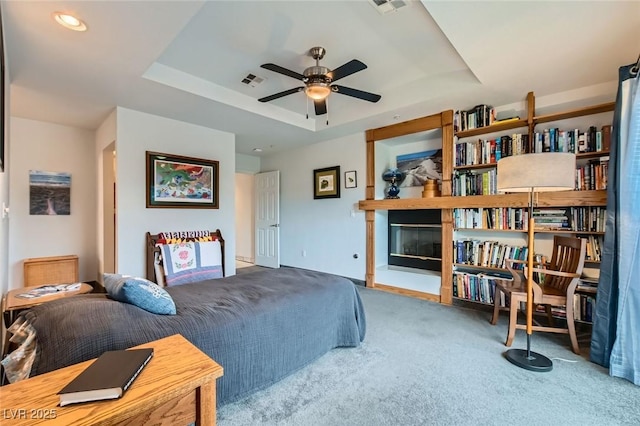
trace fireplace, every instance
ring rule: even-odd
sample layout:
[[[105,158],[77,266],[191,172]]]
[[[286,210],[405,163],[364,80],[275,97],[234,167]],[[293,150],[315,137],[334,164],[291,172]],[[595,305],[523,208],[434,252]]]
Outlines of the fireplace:
[[[441,271],[441,255],[442,241],[441,210],[390,210],[388,216],[389,247],[388,254],[388,264],[426,270]]]

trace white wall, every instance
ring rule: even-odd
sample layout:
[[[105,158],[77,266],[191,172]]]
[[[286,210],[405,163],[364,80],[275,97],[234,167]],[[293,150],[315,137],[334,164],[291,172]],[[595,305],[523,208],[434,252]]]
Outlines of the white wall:
[[[116,144],[117,158],[117,210],[118,220],[117,229],[118,241],[117,258],[118,272],[141,276],[145,276],[145,236],[147,231],[153,233],[197,229],[220,229],[226,242],[225,263],[227,276],[235,274],[235,136],[232,134],[161,117],[124,108],[118,107]],[[145,208],[146,193],[145,150],[220,161],[219,209],[155,208]]]
[[[12,142],[9,162],[11,163],[10,204],[11,208],[8,263],[9,269],[9,288],[17,288],[23,286],[23,266],[22,262],[24,258],[75,254],[79,256],[79,278],[83,281],[95,280],[97,267],[96,220],[95,210],[96,202],[96,166],[94,154],[94,132],[87,130],[20,118],[12,117],[10,136]],[[71,214],[54,216],[29,214],[29,170],[39,170],[71,173]]]
[[[364,132],[353,135],[316,144],[262,158],[262,171],[280,170],[280,242],[281,264],[332,273],[362,280],[365,278],[365,226],[364,211],[358,210],[357,203],[365,197],[365,170],[366,148]],[[322,199],[314,200],[313,170],[341,165],[341,198]],[[353,189],[344,189],[344,171],[356,170],[358,187]],[[354,253],[358,253],[358,259],[353,258]],[[304,249],[306,256],[301,256]]]
[[[254,252],[255,242],[255,175],[243,173],[235,173],[235,189],[236,198],[235,202],[236,210],[236,259],[251,263],[255,262]]]
[[[235,171],[238,173],[255,174],[260,171],[261,163],[261,158],[259,157],[243,154],[236,154],[236,166]]]

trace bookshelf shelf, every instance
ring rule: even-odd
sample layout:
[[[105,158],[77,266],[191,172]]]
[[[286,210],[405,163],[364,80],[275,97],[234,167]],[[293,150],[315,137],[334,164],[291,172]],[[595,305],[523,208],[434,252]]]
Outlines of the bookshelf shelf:
[[[394,210],[427,209],[473,208],[486,207],[528,207],[529,197],[527,193],[513,193],[511,194],[483,195],[463,196],[447,196],[428,198],[384,199],[376,200],[361,200],[358,207],[362,210]],[[542,193],[537,194],[537,200],[536,207],[566,207],[589,206],[606,206],[606,190],[590,190],[586,191],[565,191]]]
[[[506,274],[510,274],[509,270],[505,268],[500,268],[489,266],[485,266],[469,264],[461,263],[454,263],[453,266],[463,268],[469,268],[473,269],[489,271],[502,272]],[[492,278],[501,278],[496,276]]]
[[[457,132],[456,135],[459,139],[463,138],[481,135],[484,134],[500,132],[518,128],[528,127],[528,121],[525,119],[519,119],[519,120],[503,122],[504,123],[498,123],[488,126],[481,127]]]
[[[497,163],[483,163],[485,164],[466,165],[456,166],[452,168],[455,170],[462,170],[464,171],[469,170],[484,169],[493,168],[497,167]]]
[[[607,151],[596,151],[592,152],[580,153],[576,154],[576,161],[583,160],[597,158],[610,155],[610,151],[606,150]]]
[[[533,120],[535,124],[557,121],[601,113],[614,111],[615,107],[615,102],[610,102],[592,106],[551,114],[542,115],[538,116],[534,116]]]

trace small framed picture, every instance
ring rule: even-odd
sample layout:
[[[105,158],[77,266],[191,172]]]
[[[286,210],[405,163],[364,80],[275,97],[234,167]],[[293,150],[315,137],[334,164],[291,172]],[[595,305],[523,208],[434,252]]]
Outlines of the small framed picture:
[[[357,175],[356,171],[348,171],[346,172],[345,173],[345,188],[356,188],[357,186]]]
[[[320,169],[315,169],[313,172],[314,186],[314,199],[335,198],[340,198],[340,166],[336,166]]]

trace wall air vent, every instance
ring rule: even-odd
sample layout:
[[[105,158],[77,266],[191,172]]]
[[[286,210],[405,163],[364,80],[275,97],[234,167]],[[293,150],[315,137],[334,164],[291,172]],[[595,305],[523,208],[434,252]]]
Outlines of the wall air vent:
[[[259,77],[253,74],[249,74],[244,78],[243,78],[241,82],[250,86],[251,87],[255,87],[261,83],[265,81],[265,78]]]
[[[410,4],[408,0],[368,0],[375,8],[379,13],[384,15],[388,13],[397,11],[399,9],[409,5]]]

